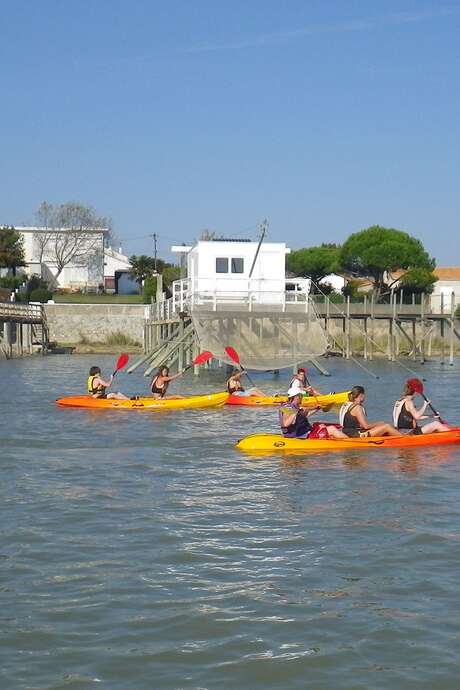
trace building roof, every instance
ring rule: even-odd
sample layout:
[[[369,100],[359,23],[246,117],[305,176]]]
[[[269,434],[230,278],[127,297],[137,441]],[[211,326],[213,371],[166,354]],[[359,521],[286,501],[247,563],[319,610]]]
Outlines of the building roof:
[[[440,280],[445,281],[460,281],[460,267],[436,267],[433,272],[436,277]]]
[[[73,228],[49,228],[37,226],[13,226],[15,230],[21,233],[31,233],[35,234],[40,233],[46,233],[71,232]],[[108,233],[108,228],[102,227],[97,227],[93,228],[85,228],[83,232],[91,234],[93,233],[97,234],[104,233],[104,234]]]

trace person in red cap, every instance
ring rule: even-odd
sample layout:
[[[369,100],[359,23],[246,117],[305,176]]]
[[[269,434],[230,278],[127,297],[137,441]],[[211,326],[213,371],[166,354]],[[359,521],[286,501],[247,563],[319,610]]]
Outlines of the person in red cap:
[[[298,368],[297,373],[293,375],[290,383],[289,388],[297,387],[304,394],[315,396],[322,395],[319,391],[312,387],[307,380],[307,369],[303,368]]]
[[[430,404],[430,400],[425,400],[420,408],[417,408],[414,403],[414,397],[418,391],[411,385],[411,381],[407,381],[404,387],[402,397],[395,402],[393,410],[393,419],[394,425],[399,431],[408,433],[419,434],[424,434],[447,431],[451,428],[437,419],[422,426],[418,426],[418,421],[429,417],[425,413],[427,408]]]

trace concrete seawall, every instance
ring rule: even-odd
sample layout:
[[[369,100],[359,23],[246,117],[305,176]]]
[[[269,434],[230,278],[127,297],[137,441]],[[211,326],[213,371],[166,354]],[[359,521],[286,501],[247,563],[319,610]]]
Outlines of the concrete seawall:
[[[110,337],[121,333],[132,341],[142,345],[144,336],[144,323],[149,307],[145,305],[81,304],[45,304],[45,310],[49,331],[49,339],[60,344],[73,344],[81,342],[105,343]]]

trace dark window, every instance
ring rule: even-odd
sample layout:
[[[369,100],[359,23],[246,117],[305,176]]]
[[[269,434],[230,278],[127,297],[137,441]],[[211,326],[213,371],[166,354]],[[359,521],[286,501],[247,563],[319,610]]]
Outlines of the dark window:
[[[232,258],[231,261],[231,272],[240,274],[244,273],[244,259],[242,258]]]
[[[216,273],[228,273],[228,258],[216,258]]]

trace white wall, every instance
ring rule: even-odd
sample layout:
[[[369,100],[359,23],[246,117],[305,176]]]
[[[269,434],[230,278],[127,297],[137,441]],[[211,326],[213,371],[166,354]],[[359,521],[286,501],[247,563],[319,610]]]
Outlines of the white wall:
[[[220,294],[234,294],[241,293],[246,296],[249,289],[255,292],[284,292],[285,286],[285,256],[290,250],[286,248],[285,243],[263,243],[258,256],[249,285],[249,273],[256,253],[258,242],[199,241],[197,245],[188,254],[188,276],[191,282],[190,288],[194,292],[216,292]],[[229,262],[229,273],[216,273],[216,258],[227,258]],[[235,258],[241,258],[245,261],[243,273],[231,273],[231,260]]]
[[[130,270],[131,265],[127,256],[109,247],[105,249],[104,258],[104,277],[114,277],[115,271],[120,270]]]
[[[441,311],[441,300],[443,303],[443,309],[444,313],[450,313],[451,307],[451,296],[454,291],[454,299],[456,307],[460,302],[460,281],[448,281],[438,280],[435,284],[433,292],[431,296],[431,308],[435,311]],[[441,293],[443,296],[442,301],[441,298]]]

